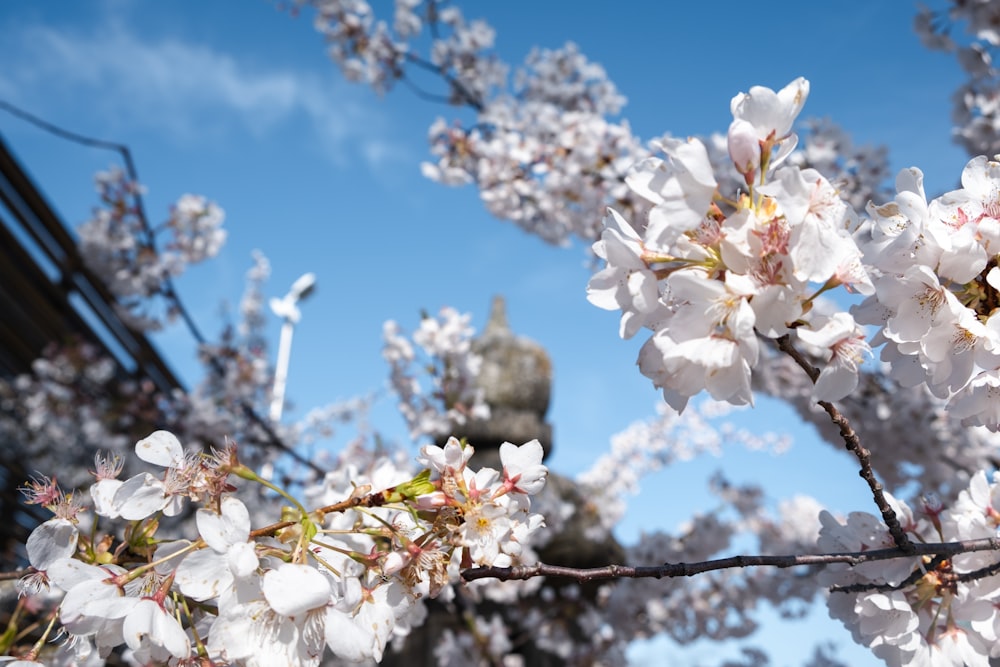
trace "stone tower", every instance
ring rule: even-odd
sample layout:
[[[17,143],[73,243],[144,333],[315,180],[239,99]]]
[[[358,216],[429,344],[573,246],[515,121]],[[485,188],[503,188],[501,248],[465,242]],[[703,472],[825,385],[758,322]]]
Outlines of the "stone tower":
[[[552,366],[547,351],[534,341],[514,335],[508,326],[504,299],[498,295],[493,300],[490,318],[480,337],[472,343],[473,350],[484,357],[477,383],[491,412],[489,419],[474,419],[453,427],[452,435],[466,438],[476,449],[469,468],[491,467],[500,471],[499,447],[504,441],[519,445],[537,438],[548,456],[552,447],[552,426],[544,420],[551,400]],[[575,586],[570,582],[552,581],[545,583],[554,598],[541,591],[518,600],[521,607],[486,601],[475,604],[474,608],[460,596],[453,602],[426,600],[428,615],[423,625],[408,636],[400,652],[386,651],[381,665],[392,667],[429,667],[438,663],[434,653],[445,633],[467,629],[467,613],[476,612],[486,619],[494,615],[519,615],[533,608],[548,606],[561,595],[560,590],[568,585],[579,590],[570,597],[562,599],[570,636],[583,643],[590,639],[578,635],[581,630],[574,624],[576,600],[580,595],[592,601],[597,594],[598,583]],[[544,492],[575,508],[573,515],[537,554],[542,562],[573,567],[590,567],[622,562],[624,553],[612,537],[596,542],[586,537],[586,530],[593,520],[586,510],[589,502],[573,481],[550,471]],[[523,641],[513,649],[525,667],[564,667],[565,662],[555,654],[544,650],[531,641]],[[442,446],[448,438],[441,438],[437,444]]]

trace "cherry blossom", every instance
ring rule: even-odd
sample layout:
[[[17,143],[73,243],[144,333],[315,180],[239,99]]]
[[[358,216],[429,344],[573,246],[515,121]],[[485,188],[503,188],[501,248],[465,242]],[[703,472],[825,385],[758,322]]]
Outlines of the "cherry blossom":
[[[346,75],[387,92],[419,58],[416,39],[428,28],[429,62],[448,86],[447,99],[475,111],[473,124],[435,122],[425,175],[447,184],[474,183],[488,209],[553,243],[585,238],[604,265],[589,282],[587,298],[596,306],[621,312],[619,332],[624,339],[649,329],[638,365],[679,411],[701,392],[732,405],[752,405],[757,389],[782,397],[815,422],[815,400],[836,401],[869,442],[893,443],[871,454],[882,479],[895,488],[914,481],[945,496],[909,504],[889,496],[890,509],[916,543],[995,537],[998,483],[980,470],[993,464],[996,438],[978,425],[1000,430],[1000,321],[994,315],[999,287],[998,163],[983,155],[968,162],[959,189],[928,201],[919,169],[900,171],[892,201],[874,186],[886,163],[877,150],[854,149],[833,125],[815,122],[800,141],[794,127],[810,90],[802,77],[778,91],[756,86],[732,98],[729,132],[704,139],[661,138],[644,148],[625,123],[607,119],[625,103],[603,70],[574,46],[533,52],[508,83],[506,65],[487,55],[495,32],[452,7],[400,0],[389,24],[361,0],[316,0],[317,24]],[[420,448],[418,474],[395,458],[353,447],[301,500],[237,460],[234,445],[212,454],[187,453],[182,445],[255,432],[244,410],[267,392],[269,372],[266,355],[239,350],[231,336],[200,350],[214,370],[205,386],[168,404],[198,437],[161,431],[138,441],[136,457],[165,470],[127,474],[116,454],[99,457],[88,509],[45,477],[27,486],[28,500],[56,514],[32,531],[24,553],[59,610],[56,617],[80,656],[126,646],[137,663],[204,660],[242,664],[318,665],[327,647],[341,660],[380,660],[394,637],[403,637],[422,619],[425,598],[485,600],[502,608],[488,619],[472,610],[465,620],[486,642],[451,630],[435,652],[458,665],[478,654],[498,661],[529,630],[537,645],[567,661],[602,658],[619,663],[625,641],[663,631],[679,642],[744,635],[754,630],[753,605],[809,599],[829,585],[829,607],[857,639],[889,664],[988,664],[1000,635],[997,574],[970,576],[991,564],[988,553],[834,566],[819,576],[782,580],[769,573],[718,573],[685,587],[659,582],[621,582],[585,599],[579,587],[451,586],[468,564],[505,567],[533,563],[546,530],[585,521],[596,539],[605,539],[644,469],[717,448],[722,438],[709,437],[697,407],[680,415],[661,406],[664,422],[685,420],[691,427],[669,443],[649,425],[635,429],[583,478],[586,503],[544,496],[548,473],[538,441],[500,446],[501,470],[469,468],[473,449],[454,439]],[[213,256],[224,239],[221,209],[202,196],[183,195],[163,228],[174,237],[156,241],[139,213],[140,186],[118,173],[99,180],[104,205],[80,232],[89,262],[109,282],[134,324],[154,327],[164,318],[149,302],[162,297],[184,265]],[[711,485],[721,508],[694,517],[674,534],[652,532],[627,551],[629,563],[696,562],[730,550],[742,534],[779,553],[892,549],[897,543],[879,518],[859,511],[838,519],[804,496],[767,512],[762,489],[736,486],[719,477]],[[486,415],[473,381],[478,371],[468,317],[449,310],[423,320],[411,340],[387,323],[385,353],[412,437],[445,436],[456,422]],[[988,143],[996,117],[988,45],[997,43],[992,3],[954,3],[949,20],[966,20],[979,43],[956,52],[974,82],[960,96],[968,116],[959,136],[967,145]],[[37,363],[37,382],[19,381],[30,423],[56,438],[88,429],[87,439],[122,450],[125,439],[107,427],[50,419],[44,404],[61,394],[72,365],[45,359]],[[243,343],[261,342],[264,261],[258,256],[244,303]],[[237,500],[229,475],[282,496],[281,521],[257,525],[273,504],[259,497]],[[930,9],[917,19],[924,38],[938,48],[956,48]],[[869,297],[849,313],[822,298],[840,288]],[[196,504],[194,522],[162,528],[159,515],[181,517],[185,498]],[[419,350],[433,363],[429,382],[410,370]],[[82,363],[91,377],[109,376],[112,365]],[[880,347],[881,368],[864,368],[865,356]],[[522,615],[502,609],[539,595]],[[330,407],[329,420],[360,409],[353,405]],[[557,612],[570,606],[577,610],[571,626]],[[870,341],[858,323],[874,325]]]
[[[423,616],[421,598],[445,594],[457,580],[459,563],[510,566],[534,556],[529,544],[544,525],[541,516],[531,513],[528,495],[541,492],[548,474],[537,439],[519,446],[506,442],[501,453],[503,472],[488,468],[472,471],[467,466],[474,449],[453,438],[443,447],[425,446],[419,459],[430,467],[414,476],[381,457],[364,473],[352,463],[329,474],[322,487],[307,494],[326,505],[308,512],[296,498],[241,464],[233,448],[209,456],[185,451],[174,434],[158,430],[135,444],[137,458],[166,467],[168,483],[145,472],[121,484],[113,499],[116,511],[99,517],[128,521],[123,538],[110,533],[100,538],[98,552],[91,537],[81,539],[73,521],[90,510],[73,504],[49,478],[40,478],[26,489],[29,499],[50,508],[58,516],[38,526],[26,542],[30,561],[58,601],[58,622],[77,647],[94,646],[101,657],[122,645],[141,663],[165,664],[188,659],[194,651],[217,660],[249,665],[318,665],[327,647],[344,660],[380,660],[392,636],[405,636]],[[294,505],[285,511],[286,521],[254,531],[246,504],[230,494],[237,489],[224,481],[231,475],[274,491]],[[170,491],[203,505],[195,513],[199,539],[162,540],[156,513],[168,514]],[[119,460],[99,458],[99,485],[120,469]],[[440,503],[424,503],[427,496],[440,497]]]
[[[962,188],[942,195],[924,206],[920,171],[904,171],[897,180],[897,204],[871,208],[874,217],[861,226],[862,247],[878,275],[874,282],[876,293],[869,301],[868,312],[877,315],[864,321],[881,325],[887,343],[880,354],[884,360],[893,360],[891,373],[908,385],[924,381],[935,395],[947,399],[966,424],[979,424],[996,431],[1000,424],[994,409],[977,396],[989,395],[990,376],[1000,365],[1000,347],[993,312],[996,279],[993,264],[986,261],[997,244],[994,220],[989,208],[997,180],[995,163],[979,157],[969,162],[963,173]],[[886,311],[878,314],[870,305],[875,299]],[[916,365],[903,364],[905,357],[912,357]]]
[[[248,541],[251,527],[250,516],[246,506],[237,498],[228,496],[221,499],[219,513],[203,508],[198,510],[196,517],[199,533],[209,548],[192,552],[180,563],[175,574],[175,581],[182,592],[196,600],[205,600],[223,596],[236,582],[249,576],[257,569],[259,562],[253,543]]]
[[[127,612],[122,627],[122,633],[128,646],[134,651],[137,658],[149,662],[166,662],[171,656],[175,658],[186,658],[190,653],[190,643],[184,630],[173,615],[164,606],[163,602],[147,597],[140,600]]]
[[[656,277],[643,258],[645,251],[642,241],[633,228],[613,209],[609,209],[601,238],[594,246],[594,254],[607,262],[607,266],[592,277],[587,289],[587,297],[590,302],[605,310],[622,310],[620,333],[622,338],[632,338],[642,327],[653,325],[661,307]]]
[[[731,126],[730,135],[737,145],[745,141],[741,135],[755,133],[760,146],[759,155],[765,169],[779,165],[793,150],[797,142],[797,135],[791,131],[793,123],[803,107],[809,92],[809,82],[801,76],[777,92],[762,86],[753,86],[748,93],[740,93],[731,100],[731,109],[737,129],[735,134]],[[772,157],[771,152],[775,148],[779,149]],[[737,154],[746,149],[739,149]]]
[[[122,483],[113,496],[113,511],[127,520],[143,519],[161,510],[168,516],[174,516],[181,512],[184,497],[190,492],[189,479],[184,479],[195,472],[196,462],[187,460],[179,440],[171,432],[158,431],[136,443],[136,455],[142,460],[166,468],[164,479],[159,479],[148,473],[141,473]]]
[[[218,206],[197,195],[183,195],[171,210],[171,217],[162,228],[172,234],[162,250],[158,250],[156,233],[144,216],[141,201],[145,188],[120,169],[115,168],[97,175],[96,181],[103,207],[95,209],[93,217],[79,227],[81,253],[89,269],[97,275],[118,299],[121,314],[134,326],[141,329],[156,329],[175,316],[177,311],[168,303],[157,308],[151,298],[164,296],[171,291],[170,281],[185,271],[188,265],[203,261],[217,254],[225,239],[225,232],[220,228],[225,215]]]
[[[416,440],[423,436],[444,436],[452,424],[463,424],[467,419],[488,418],[490,409],[484,401],[482,389],[475,386],[473,379],[478,373],[482,358],[470,348],[474,329],[469,325],[470,315],[461,315],[452,308],[443,308],[438,318],[424,317],[411,342],[402,333],[398,324],[389,320],[383,326],[383,357],[390,365],[392,387],[400,399],[399,408],[409,426],[411,437]],[[421,378],[424,373],[429,375],[429,388]],[[417,372],[410,368],[415,365],[424,372]]]
[[[964,554],[951,559],[920,562],[901,560],[892,567],[868,565],[854,567],[832,566],[820,575],[822,584],[841,586],[871,584],[871,589],[854,592],[834,590],[830,595],[830,613],[848,626],[856,640],[868,646],[889,665],[946,664],[988,665],[995,651],[997,612],[996,599],[1000,592],[996,575],[965,581],[961,575],[978,569],[992,562],[988,555]],[[988,482],[984,473],[979,473],[950,510],[925,504],[919,512],[912,511],[903,501],[893,501],[904,520],[905,530],[921,540],[959,540],[995,536],[997,527],[992,499],[999,480]],[[878,548],[893,543],[884,525],[872,515],[853,513],[845,524],[823,512],[819,544],[822,549],[858,547]]]
[[[547,469],[542,463],[544,451],[541,445],[537,439],[518,446],[505,442],[500,445],[500,457],[503,467],[503,488],[510,487],[509,491],[527,495],[533,495],[541,490],[546,480]]]
[[[758,336],[777,338],[795,330],[803,341],[829,348],[816,398],[840,399],[854,388],[867,346],[851,315],[844,313],[831,320],[817,319],[812,312],[812,301],[824,291],[842,286],[869,295],[874,289],[852,234],[859,225],[852,211],[820,173],[792,166],[773,170],[788,155],[796,140],[790,126],[804,104],[810,84],[799,78],[777,93],[758,86],[733,98],[734,125],[730,135],[738,170],[746,175],[760,167],[761,173],[746,181],[749,192],[724,193],[718,187],[730,181],[716,177],[705,146],[699,140],[660,142],[668,160],[649,158],[637,164],[626,179],[629,188],[652,204],[646,219],[630,223],[613,210],[606,219],[607,230],[593,250],[607,265],[590,280],[589,299],[600,307],[622,310],[621,335],[628,338],[644,325],[655,332],[639,353],[639,369],[663,390],[665,401],[682,410],[690,397],[702,391],[737,405],[752,403],[752,373],[760,358]],[[810,336],[826,327],[823,336],[831,336],[834,322],[841,332],[829,340]],[[758,142],[759,154],[747,150],[747,136]]]

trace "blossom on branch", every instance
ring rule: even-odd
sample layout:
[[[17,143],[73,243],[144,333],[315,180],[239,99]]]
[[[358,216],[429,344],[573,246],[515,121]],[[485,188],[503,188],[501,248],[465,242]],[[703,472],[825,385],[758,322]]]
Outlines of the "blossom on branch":
[[[949,401],[949,408],[968,425],[982,425],[994,431],[1000,429],[1000,414],[996,407],[994,377],[1000,369],[1000,323],[995,310],[1000,302],[1000,273],[995,260],[1000,247],[1000,217],[995,199],[1000,182],[1000,164],[982,157],[971,160],[962,172],[962,188],[945,194],[924,205],[921,173],[914,169],[902,171],[897,181],[897,201],[870,207],[871,219],[864,222],[857,236],[874,276],[875,293],[859,310],[865,322],[880,325],[885,342],[881,355],[890,365],[890,373],[906,386],[924,382],[933,394]]]
[[[423,436],[437,437],[446,434],[453,424],[462,424],[469,418],[488,418],[489,408],[485,402],[482,390],[474,384],[483,358],[471,348],[474,329],[469,325],[470,315],[463,315],[450,308],[443,308],[437,318],[424,316],[411,342],[402,333],[397,322],[387,321],[383,327],[383,357],[390,365],[390,382],[400,401],[399,408],[410,430],[411,439],[416,440]],[[421,378],[425,374],[429,376],[431,387],[424,387]],[[423,372],[419,374],[410,367],[416,364]]]
[[[605,219],[606,231],[593,249],[608,265],[592,279],[587,292],[594,305],[622,311],[621,335],[628,338],[642,325],[655,331],[639,353],[640,372],[652,379],[672,407],[682,410],[690,397],[706,390],[713,398],[739,405],[752,403],[751,378],[759,359],[758,337],[776,338],[798,331],[804,340],[829,323],[813,313],[814,298],[841,285],[866,294],[873,288],[861,264],[861,252],[852,237],[857,218],[828,181],[815,170],[788,166],[775,170],[796,144],[792,124],[808,94],[809,82],[799,78],[778,92],[757,86],[733,99],[734,126],[729,137],[737,170],[749,176],[760,166],[760,174],[746,180],[745,191],[723,192],[718,187],[731,181],[716,177],[705,146],[699,140],[665,140],[659,144],[667,159],[650,158],[635,165],[625,183],[652,206],[645,218],[628,222],[613,209]],[[815,396],[826,401],[844,397],[856,384],[860,361],[867,349],[849,313],[833,319],[845,334],[832,340],[813,339],[832,351]]]
[[[444,448],[426,446],[420,459],[430,467],[415,476],[385,459],[378,459],[368,474],[349,466],[330,474],[321,488],[308,490],[308,497],[328,503],[308,511],[297,499],[239,463],[234,447],[208,455],[185,452],[175,435],[160,430],[136,443],[136,456],[167,468],[163,480],[145,472],[119,485],[109,511],[104,498],[89,520],[93,534],[81,539],[73,522],[83,510],[67,500],[52,482],[40,480],[28,488],[31,497],[59,514],[35,529],[27,541],[27,552],[41,584],[53,584],[59,622],[80,655],[96,650],[103,658],[116,646],[126,645],[141,663],[172,664],[196,655],[250,667],[278,664],[317,667],[327,647],[347,661],[380,660],[392,635],[404,635],[423,612],[421,598],[455,594],[449,588],[463,566],[512,566],[532,557],[532,536],[544,525],[541,516],[531,513],[529,495],[541,492],[547,475],[538,441],[501,447],[503,470],[467,468],[473,449],[451,438]],[[274,491],[291,503],[278,523],[253,530],[249,511],[226,480],[231,475]],[[199,539],[161,539],[160,517],[175,514],[183,497],[203,505],[195,513]],[[123,533],[102,533],[96,518],[122,518],[129,522]],[[117,474],[118,465],[101,458],[102,475]]]
[[[870,647],[875,654],[893,667],[908,665],[962,665],[987,667],[1000,652],[997,642],[1000,625],[1000,581],[994,557],[989,551],[957,555],[951,558],[929,557],[866,564],[853,567],[830,565],[820,575],[821,584],[834,587],[828,602],[831,616],[840,620],[850,629],[856,641]],[[994,498],[998,496],[1000,476],[989,481],[984,473],[978,473],[949,510],[926,502],[916,511],[900,500],[892,500],[907,532],[917,540],[929,542],[969,540],[996,536],[1000,514]],[[893,545],[887,529],[877,518],[862,512],[853,513],[844,524],[823,511],[819,547],[825,551],[853,551]]]

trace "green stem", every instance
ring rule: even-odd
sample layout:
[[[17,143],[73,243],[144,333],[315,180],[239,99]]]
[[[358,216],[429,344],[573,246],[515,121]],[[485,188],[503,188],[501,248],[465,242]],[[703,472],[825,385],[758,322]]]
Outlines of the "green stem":
[[[232,469],[231,473],[243,479],[261,484],[273,491],[274,491],[293,504],[301,513],[304,518],[308,516],[308,512],[301,504],[298,500],[276,485],[260,477],[249,468],[241,464]]]

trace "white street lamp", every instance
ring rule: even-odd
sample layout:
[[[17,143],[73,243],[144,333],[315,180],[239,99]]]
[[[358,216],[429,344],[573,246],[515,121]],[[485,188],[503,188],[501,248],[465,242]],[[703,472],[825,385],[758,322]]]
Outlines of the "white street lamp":
[[[301,316],[297,303],[308,296],[315,290],[316,276],[311,272],[303,275],[296,280],[289,291],[283,299],[271,298],[269,304],[273,313],[283,319],[278,351],[269,417],[272,422],[276,423],[280,420],[283,408],[293,329]]]

